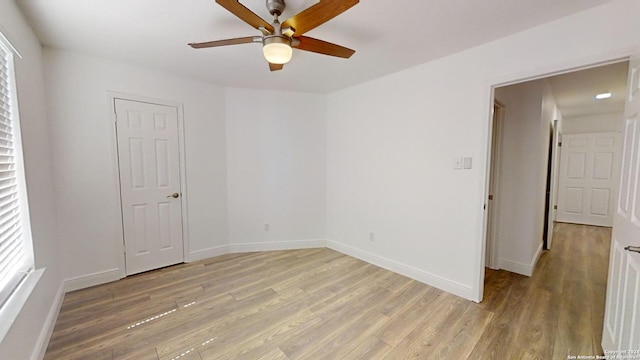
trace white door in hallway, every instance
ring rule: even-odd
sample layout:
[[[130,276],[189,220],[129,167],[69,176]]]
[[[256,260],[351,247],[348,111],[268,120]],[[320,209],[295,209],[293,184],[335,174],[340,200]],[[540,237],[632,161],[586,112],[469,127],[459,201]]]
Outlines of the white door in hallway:
[[[116,123],[121,195],[122,216],[124,233],[126,268],[127,275],[138,273],[182,262],[184,261],[183,247],[180,173],[178,131],[178,111],[176,107],[119,99],[115,99]]]
[[[633,57],[629,69],[628,92],[625,108],[625,126],[623,150],[623,159],[618,204],[613,226],[610,255],[602,346],[605,351],[626,358],[639,358],[640,354],[630,351],[640,351],[640,253],[633,252],[634,247],[640,247],[640,144],[640,57]]]
[[[558,207],[555,221],[600,226],[612,226],[615,203],[619,179],[620,147],[620,135],[616,133],[594,133],[590,134],[581,134],[563,135],[560,160],[560,168],[558,190]]]

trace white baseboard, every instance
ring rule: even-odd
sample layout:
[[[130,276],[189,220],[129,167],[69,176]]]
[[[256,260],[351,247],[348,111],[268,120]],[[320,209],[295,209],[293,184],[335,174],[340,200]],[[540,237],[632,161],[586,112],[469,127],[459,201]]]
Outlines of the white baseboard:
[[[535,268],[540,257],[543,251],[543,244],[541,241],[536,252],[533,258],[531,263],[532,273],[533,275],[533,270],[535,270]]]
[[[43,359],[57,319],[62,305],[65,293],[72,291],[106,283],[120,279],[122,273],[120,269],[111,269],[105,271],[63,280],[60,285],[54,299],[42,329],[31,356],[31,360],[39,360]]]
[[[53,332],[63,301],[65,293],[72,291],[106,283],[120,279],[122,273],[120,269],[112,269],[91,274],[68,279],[62,281],[54,298],[49,312],[43,325],[42,330],[35,345],[34,350],[31,356],[31,360],[40,360],[44,358],[48,344]]]
[[[530,263],[526,264],[510,260],[504,258],[499,260],[499,268],[508,271],[512,272],[526,276],[531,277],[535,269],[535,267],[542,253],[542,244],[541,242]]]
[[[326,247],[327,241],[323,239],[311,239],[307,240],[295,240],[271,242],[249,243],[232,244],[228,246],[231,253],[253,252],[258,251],[292,250],[297,249],[319,248]]]
[[[104,284],[113,281],[118,280],[122,278],[122,270],[117,268],[107,270],[90,274],[72,278],[64,280],[63,283],[64,288],[63,289],[65,293],[76,290],[87,288],[92,286]]]
[[[327,247],[345,254],[359,259],[369,263],[411,278],[418,281],[469,300],[474,298],[473,288],[450,280],[442,277],[390,259],[361,250],[339,242],[328,240]]]
[[[214,257],[222,255],[229,253],[229,245],[224,245],[216,247],[195,251],[190,253],[185,257],[185,262],[192,262]]]
[[[52,304],[50,310],[44,323],[38,339],[35,345],[34,350],[31,356],[31,360],[42,360],[44,357],[58,317],[63,301],[65,292],[64,289],[64,283],[61,282]]]
[[[499,259],[499,267],[500,269],[523,275],[531,277],[533,270],[530,264],[526,264],[505,259]]]

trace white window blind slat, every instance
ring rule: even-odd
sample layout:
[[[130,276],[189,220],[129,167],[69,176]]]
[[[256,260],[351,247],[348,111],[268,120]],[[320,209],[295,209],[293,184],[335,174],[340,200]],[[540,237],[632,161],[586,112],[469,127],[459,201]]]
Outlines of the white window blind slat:
[[[4,217],[7,218],[11,217],[17,212],[19,208],[16,200],[12,200],[7,202],[5,207],[7,207],[1,211],[0,212],[0,217]]]
[[[0,171],[0,182],[13,180],[15,177],[15,171]],[[0,192],[2,191],[2,187],[4,187],[0,185]]]
[[[7,264],[11,264],[9,263],[15,262],[20,259],[15,259],[15,255],[20,251],[21,247],[14,241],[7,241],[5,245],[3,242],[0,247],[2,256],[0,256],[0,263]]]
[[[26,256],[25,238],[23,232],[23,221],[24,217],[21,211],[21,193],[20,184],[25,184],[18,181],[17,162],[20,157],[16,157],[16,151],[20,151],[19,144],[15,142],[16,131],[14,124],[17,119],[14,107],[17,103],[13,62],[13,54],[5,44],[0,40],[0,306],[2,306],[25,275],[32,267],[32,257]]]
[[[10,214],[7,220],[1,224],[0,225],[0,233],[2,237],[6,238],[10,238],[15,234],[19,232],[20,228],[19,226],[16,226],[16,221],[19,220],[19,214],[15,213],[14,214]]]

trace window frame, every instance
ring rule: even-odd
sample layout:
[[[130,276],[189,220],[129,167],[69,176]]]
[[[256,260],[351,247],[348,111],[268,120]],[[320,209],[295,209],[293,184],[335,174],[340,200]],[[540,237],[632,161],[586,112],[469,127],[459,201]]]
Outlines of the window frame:
[[[27,190],[21,127],[20,120],[17,78],[18,74],[16,61],[23,58],[6,36],[4,29],[0,28],[0,49],[8,54],[7,58],[8,74],[10,119],[12,128],[14,154],[16,190],[20,224],[22,233],[21,237],[23,249],[23,263],[18,273],[0,292],[0,341],[1,343],[43,274],[45,269],[35,270],[35,261]]]

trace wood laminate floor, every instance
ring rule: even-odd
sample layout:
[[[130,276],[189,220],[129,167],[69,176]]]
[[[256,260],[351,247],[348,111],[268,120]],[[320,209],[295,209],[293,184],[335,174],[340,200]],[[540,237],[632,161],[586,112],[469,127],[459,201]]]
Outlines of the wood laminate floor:
[[[567,355],[593,355],[602,353],[600,346],[610,233],[608,228],[557,224],[552,251],[543,253],[533,277],[529,278],[503,271],[487,270],[484,302],[477,304],[328,249],[318,249],[232,254],[137,275],[115,282],[66,294],[45,359],[134,359],[139,360],[280,359],[567,359]]]

